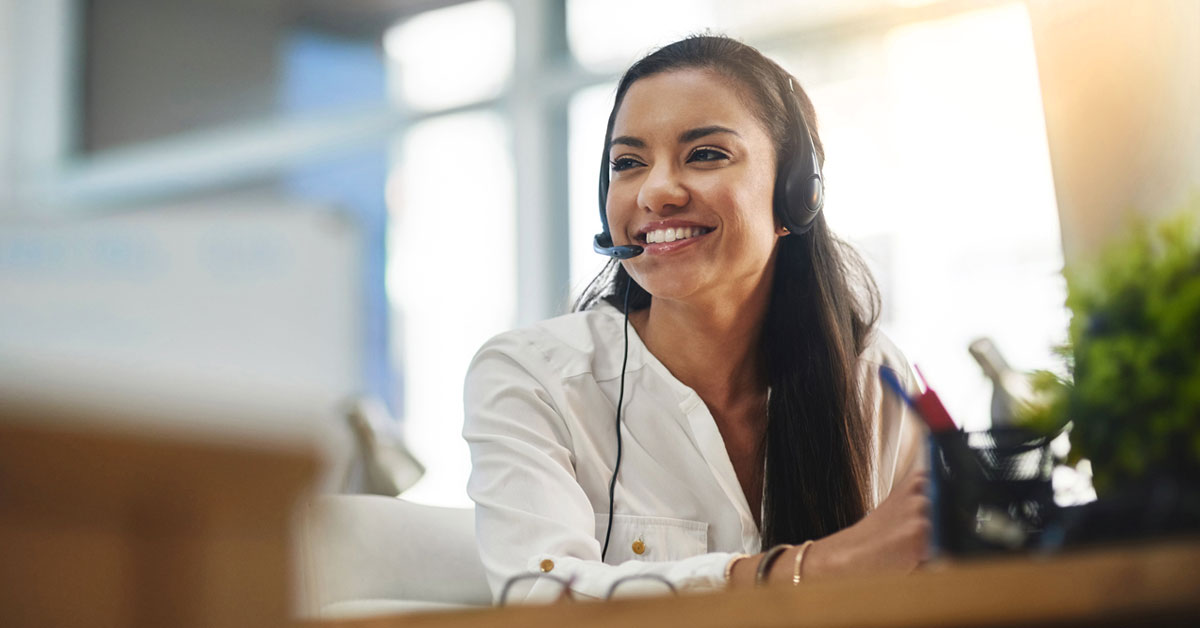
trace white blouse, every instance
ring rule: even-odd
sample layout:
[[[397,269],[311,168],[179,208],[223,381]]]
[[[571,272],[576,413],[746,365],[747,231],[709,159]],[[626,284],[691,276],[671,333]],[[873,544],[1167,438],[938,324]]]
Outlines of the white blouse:
[[[724,587],[724,568],[733,554],[760,552],[761,537],[713,417],[697,393],[674,377],[645,346],[631,324],[622,419],[622,458],[615,494],[615,514],[606,561],[601,562],[601,550],[608,522],[609,484],[617,453],[615,419],[623,355],[623,314],[606,303],[593,309],[548,320],[529,328],[502,333],[483,344],[466,376],[464,437],[469,444],[473,466],[467,490],[476,505],[476,530],[480,555],[495,597],[512,576],[546,571],[569,580],[576,596],[603,598],[615,580],[633,574],[656,574],[682,590]],[[912,390],[918,388],[906,359],[888,339],[877,331],[861,359],[867,396],[873,407],[873,505],[877,505],[890,491],[894,480],[924,462],[924,429],[894,394],[882,394],[878,365],[892,366]],[[548,598],[562,587],[541,577],[516,583],[508,596],[509,602]]]

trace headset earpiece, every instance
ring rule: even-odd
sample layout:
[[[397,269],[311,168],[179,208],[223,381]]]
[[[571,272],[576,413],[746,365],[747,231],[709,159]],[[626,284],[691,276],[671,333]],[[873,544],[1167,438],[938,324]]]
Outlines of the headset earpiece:
[[[823,205],[823,179],[814,143],[806,121],[796,101],[792,79],[787,77],[788,89],[782,94],[786,106],[794,121],[792,125],[792,152],[785,167],[781,168],[777,177],[774,201],[777,220],[793,234],[802,234],[810,230]]]

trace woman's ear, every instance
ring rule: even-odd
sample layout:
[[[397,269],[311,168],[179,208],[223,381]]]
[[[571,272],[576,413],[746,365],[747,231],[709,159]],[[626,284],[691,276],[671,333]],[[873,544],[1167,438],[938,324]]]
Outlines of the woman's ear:
[[[778,225],[775,231],[777,236],[783,237],[791,234],[791,232],[786,226]]]

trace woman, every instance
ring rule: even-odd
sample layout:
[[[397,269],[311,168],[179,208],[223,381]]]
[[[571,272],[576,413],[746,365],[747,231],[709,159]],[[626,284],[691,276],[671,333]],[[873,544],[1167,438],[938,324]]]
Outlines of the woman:
[[[635,64],[619,83],[608,125],[600,195],[605,229],[597,247],[641,247],[638,255],[611,262],[576,305],[578,312],[492,338],[478,353],[466,378],[464,436],[471,447],[473,469],[467,490],[475,502],[480,554],[497,597],[508,581],[523,574],[550,574],[580,595],[602,598],[617,580],[636,574],[666,580],[678,589],[752,585],[754,582],[796,582],[881,569],[909,571],[926,557],[929,503],[923,495],[922,430],[893,396],[882,394],[877,369],[889,366],[915,387],[904,357],[876,330],[878,294],[860,261],[828,231],[822,214],[797,220],[790,213],[784,184],[807,150],[818,177],[823,156],[811,102],[788,73],[752,48],[725,37],[694,36],[658,50]],[[524,579],[513,587],[509,600],[542,596],[559,587],[550,577]],[[614,254],[628,256],[637,248],[616,248]]]

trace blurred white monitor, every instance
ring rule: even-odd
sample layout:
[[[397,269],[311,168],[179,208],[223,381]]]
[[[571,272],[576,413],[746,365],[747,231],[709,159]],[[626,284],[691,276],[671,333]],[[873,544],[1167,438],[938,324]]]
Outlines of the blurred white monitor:
[[[0,222],[0,397],[107,410],[77,415],[168,430],[262,440],[310,440],[346,399],[362,390],[362,237],[354,223],[330,208],[301,205],[271,195],[205,201],[79,217]]]

